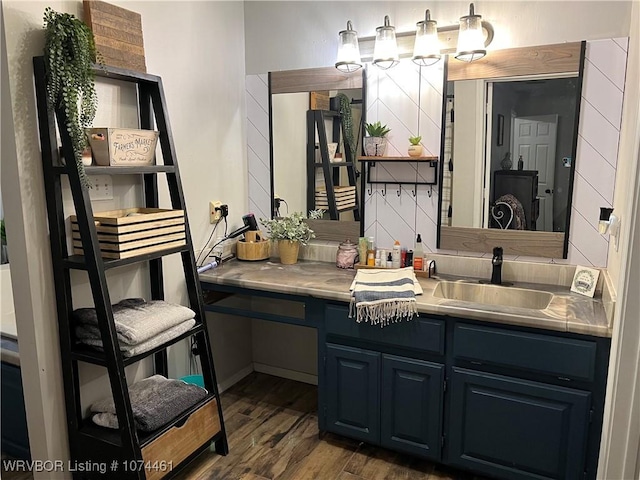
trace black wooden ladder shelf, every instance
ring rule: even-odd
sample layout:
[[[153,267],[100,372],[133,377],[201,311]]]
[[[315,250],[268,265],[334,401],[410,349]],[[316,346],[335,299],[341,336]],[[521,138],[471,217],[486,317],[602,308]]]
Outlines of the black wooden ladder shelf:
[[[217,452],[226,456],[228,447],[205,316],[203,300],[188,223],[184,198],[161,78],[157,76],[110,67],[96,67],[95,75],[135,84],[138,92],[140,129],[158,129],[164,164],[139,167],[86,167],[87,175],[105,174],[110,175],[126,174],[142,176],[146,208],[158,208],[158,174],[165,174],[172,209],[184,211],[185,245],[123,259],[107,260],[102,257],[88,189],[82,183],[74,161],[59,166],[55,119],[60,126],[65,124],[66,117],[63,109],[50,110],[47,105],[44,57],[33,58],[41,146],[59,329],[70,453],[73,461],[107,464],[107,472],[75,472],[74,478],[154,479],[167,478],[213,443]],[[164,298],[162,256],[178,253],[181,257],[190,307],[196,314],[196,325],[186,333],[155,349],[133,357],[123,357],[119,347],[105,270],[125,265],[143,263],[149,264],[151,298],[158,301]],[[197,345],[207,397],[160,429],[147,434],[136,430],[124,367],[153,355],[156,374],[168,376],[167,346],[193,336]],[[120,429],[109,430],[95,425],[83,416],[80,398],[79,361],[106,367]],[[88,275],[104,351],[93,350],[76,345],[71,322],[73,307],[70,272],[75,269],[85,270]],[[84,255],[68,254],[61,178],[64,174],[68,177]],[[69,133],[63,127],[60,131],[64,159],[74,159]],[[118,469],[112,470],[113,461],[118,461]],[[214,425],[208,430],[201,425]]]

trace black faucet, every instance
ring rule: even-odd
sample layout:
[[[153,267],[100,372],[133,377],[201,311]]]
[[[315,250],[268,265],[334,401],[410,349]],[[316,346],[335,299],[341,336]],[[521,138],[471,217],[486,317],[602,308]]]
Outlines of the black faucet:
[[[493,250],[492,266],[493,266],[492,274],[490,282],[491,284],[500,285],[502,282],[501,276],[501,272],[503,261],[503,247],[494,247]]]
[[[435,260],[430,260],[427,267],[428,271],[428,277],[431,278],[436,275],[437,271],[436,270],[436,264]]]

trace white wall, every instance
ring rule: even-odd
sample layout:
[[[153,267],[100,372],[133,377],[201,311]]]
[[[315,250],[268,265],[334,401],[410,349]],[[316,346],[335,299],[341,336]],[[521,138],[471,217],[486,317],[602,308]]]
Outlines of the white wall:
[[[245,1],[246,69],[248,74],[260,74],[270,71],[328,66],[334,64],[338,41],[338,32],[346,27],[347,20],[351,20],[360,37],[375,36],[375,28],[383,23],[384,15],[389,15],[391,23],[399,32],[414,31],[416,22],[424,18],[425,9],[429,8],[433,17],[440,26],[457,23],[460,16],[468,14],[469,2],[440,0],[431,2],[381,1],[363,3],[357,1],[295,2]],[[496,33],[491,48],[495,49],[624,36],[628,35],[631,2],[599,1],[566,1],[486,1],[474,2],[476,12],[492,23]]]
[[[236,2],[138,2],[116,1],[119,5],[142,14],[147,70],[162,77],[195,246],[202,246],[209,234],[208,200],[221,200],[229,205],[231,230],[240,225],[240,218],[247,208],[247,178],[245,137],[244,48],[243,5]],[[12,252],[12,272],[15,304],[28,420],[33,458],[65,459],[67,454],[66,429],[50,256],[33,86],[32,56],[42,54],[43,41],[42,18],[45,7],[81,15],[82,3],[74,1],[32,2],[2,1],[6,41],[2,49],[8,61],[8,82],[3,84],[2,191]],[[187,294],[180,279],[182,268],[178,258],[169,258],[165,263],[167,300],[183,302]],[[91,394],[99,390],[97,375],[90,371],[83,380]],[[223,340],[216,336],[216,321],[211,321],[210,327],[214,344]],[[160,202],[168,202],[168,192],[163,188]],[[4,140],[15,138],[15,150]],[[122,283],[120,293],[129,292]],[[39,473],[34,478],[49,478]],[[8,133],[13,125],[15,136]],[[11,93],[5,96],[5,86]]]

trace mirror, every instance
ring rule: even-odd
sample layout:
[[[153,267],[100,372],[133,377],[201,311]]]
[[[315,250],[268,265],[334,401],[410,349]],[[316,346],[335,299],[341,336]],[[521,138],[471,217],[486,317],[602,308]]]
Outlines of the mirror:
[[[337,112],[339,101],[336,95],[343,94],[349,99],[352,116],[352,131],[357,144],[356,152],[360,151],[362,132],[364,96],[364,70],[345,75],[332,67],[274,72],[269,72],[269,107],[272,217],[298,212],[306,213],[314,207],[326,209],[323,220],[309,220],[316,235],[316,239],[342,241],[349,236],[353,241],[363,234],[364,207],[361,194],[363,177],[355,174],[361,171],[359,163],[349,163],[341,127],[344,120]],[[327,162],[331,185],[344,187],[341,191],[347,191],[356,202],[343,202],[341,210],[331,214],[326,200],[319,197],[324,192],[325,197],[330,196],[325,186],[325,170],[322,166],[321,146],[327,149]],[[320,142],[320,133],[325,130],[325,142]],[[307,149],[313,148],[313,165],[309,160],[311,153]],[[335,188],[334,195],[337,203],[340,190]],[[315,111],[327,112],[316,118]],[[312,137],[314,143],[309,147],[307,139]]]
[[[571,200],[577,143],[584,49],[581,43],[533,47],[490,52],[484,64],[448,65],[444,103],[445,112],[442,133],[442,152],[443,166],[441,170],[438,231],[438,248],[455,250],[489,252],[496,246],[501,246],[509,254],[558,258],[567,258]]]

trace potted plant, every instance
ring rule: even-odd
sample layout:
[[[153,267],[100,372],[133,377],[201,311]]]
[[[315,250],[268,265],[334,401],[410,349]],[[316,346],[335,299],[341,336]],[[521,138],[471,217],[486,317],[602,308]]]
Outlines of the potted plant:
[[[386,135],[391,131],[386,125],[382,125],[380,121],[373,123],[366,123],[365,128],[369,136],[364,138],[364,147],[366,156],[383,156],[385,152],[387,143]]]
[[[338,93],[335,97],[339,102],[339,112],[342,120],[345,142],[349,147],[351,153],[352,159],[357,155],[357,140],[353,134],[353,124],[351,104],[350,98],[345,93]]]
[[[44,15],[45,41],[44,56],[47,81],[47,95],[50,108],[63,110],[66,115],[66,123],[59,128],[65,128],[69,135],[76,165],[83,185],[88,186],[82,159],[83,152],[88,146],[84,129],[90,126],[95,116],[97,107],[97,95],[95,89],[93,68],[96,61],[96,49],[93,34],[86,24],[71,14],[56,12],[47,6]]]
[[[278,242],[278,245],[281,263],[286,264],[293,264],[297,263],[298,256],[300,245],[306,245],[315,235],[313,231],[305,221],[302,212],[295,212],[288,216],[271,219],[267,219],[261,218],[260,221],[268,231],[270,240]],[[309,218],[321,218],[323,210],[309,211]]]
[[[423,148],[421,144],[420,144],[422,136],[413,136],[409,138],[410,145],[408,148],[408,152],[409,156],[414,157],[420,157],[422,154]]]

